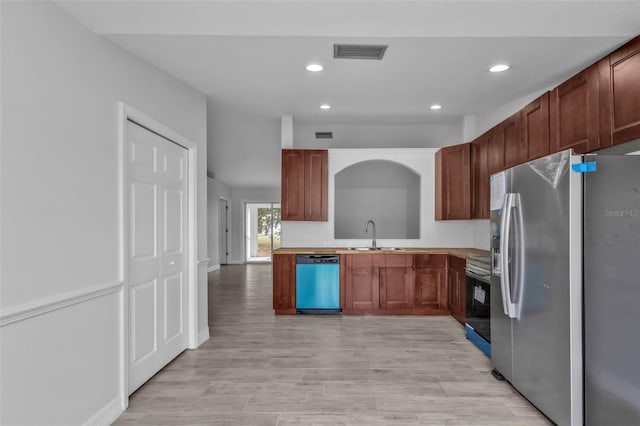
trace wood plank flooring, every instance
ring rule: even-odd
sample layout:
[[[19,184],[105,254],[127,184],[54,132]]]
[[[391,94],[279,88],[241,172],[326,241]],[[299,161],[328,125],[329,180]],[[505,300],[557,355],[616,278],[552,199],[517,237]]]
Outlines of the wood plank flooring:
[[[186,351],[131,396],[129,408],[114,424],[195,425],[427,425],[511,426],[546,425],[552,424],[506,383],[497,381],[490,375],[490,360],[465,338],[462,327],[451,317],[299,316],[274,316],[272,308],[271,265],[230,265],[209,274],[209,318],[211,339],[197,350]]]

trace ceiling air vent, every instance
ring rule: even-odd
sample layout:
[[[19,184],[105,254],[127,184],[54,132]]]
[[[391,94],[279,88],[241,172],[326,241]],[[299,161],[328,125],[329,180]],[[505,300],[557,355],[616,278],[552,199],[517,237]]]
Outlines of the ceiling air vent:
[[[365,45],[343,44],[334,44],[334,58],[361,59],[371,59],[380,60],[382,59],[387,48],[387,45]]]
[[[333,137],[333,136],[332,132],[315,132],[315,138],[318,139],[332,139]]]

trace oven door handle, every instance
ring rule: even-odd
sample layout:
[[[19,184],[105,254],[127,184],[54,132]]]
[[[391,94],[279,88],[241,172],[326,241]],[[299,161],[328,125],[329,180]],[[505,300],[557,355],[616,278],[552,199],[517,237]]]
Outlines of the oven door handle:
[[[466,273],[467,276],[473,278],[482,282],[486,284],[490,284],[490,275],[482,276],[484,275],[479,275],[469,270],[470,269],[465,269]]]

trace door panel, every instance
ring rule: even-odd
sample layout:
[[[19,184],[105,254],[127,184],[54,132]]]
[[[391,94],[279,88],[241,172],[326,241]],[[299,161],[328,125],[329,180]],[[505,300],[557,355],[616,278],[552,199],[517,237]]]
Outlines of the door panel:
[[[176,190],[170,189],[164,191],[164,253],[181,253],[183,250],[182,244],[183,240],[183,225],[182,227],[183,215],[182,207],[184,204],[182,198],[184,194],[181,190]]]
[[[221,199],[219,201],[219,207],[218,218],[219,224],[218,228],[219,232],[219,264],[227,264],[228,250],[228,228],[227,213],[228,209],[227,200]]]
[[[183,282],[181,272],[165,278],[164,283],[165,304],[164,305],[165,311],[164,338],[165,342],[177,337],[183,330],[183,302],[182,298],[183,294]]]
[[[498,273],[497,266],[494,262],[492,269],[490,298],[491,356],[492,366],[509,381],[513,381],[512,332],[512,320],[505,314],[503,304],[503,296],[501,286],[501,277]],[[490,213],[490,230],[492,237],[492,244],[498,244],[503,235],[500,235],[501,223],[502,218],[500,210],[492,210]],[[507,169],[504,173],[507,184],[506,189],[507,192],[511,191],[510,184],[512,171]],[[494,246],[492,255],[497,257],[497,246]]]
[[[585,175],[584,295],[585,419],[587,425],[640,425],[640,347],[638,343],[640,339],[640,267],[638,260],[638,246],[640,235],[640,156],[609,156],[597,155],[592,158],[588,156],[589,161],[596,161],[597,171]]]
[[[346,264],[346,307],[349,309],[380,309],[380,299],[379,276],[378,268],[374,268],[374,255],[348,255],[344,256]]]
[[[132,237],[130,241],[130,253],[134,259],[139,259],[156,257],[156,234],[155,230],[157,217],[155,209],[156,203],[156,185],[152,183],[140,182],[131,182],[130,187],[130,212]]]
[[[157,348],[157,335],[155,327],[156,323],[155,319],[157,314],[156,310],[157,290],[157,280],[142,283],[132,288],[130,301],[131,311],[132,338],[131,353],[131,360],[133,364],[139,363],[144,358],[154,354]]]
[[[523,286],[518,286],[518,280],[513,277],[513,288],[520,306],[513,321],[513,385],[552,420],[559,424],[570,424],[571,410],[571,311],[570,307],[571,281],[570,271],[571,259],[569,234],[571,213],[571,178],[581,179],[579,175],[571,170],[567,161],[556,176],[562,176],[553,184],[539,174],[540,170],[549,170],[549,165],[544,158],[513,169],[511,192],[520,194],[520,204],[515,207],[511,216],[515,218],[519,209],[523,219],[524,281]],[[517,247],[520,243],[516,238],[510,258],[516,259]],[[564,153],[557,153],[554,158],[559,159]]]
[[[129,389],[131,393],[187,347],[186,326],[187,241],[187,150],[129,121],[127,129],[130,156],[127,169],[129,196],[129,212],[127,224],[128,251],[127,270],[127,286],[129,294],[129,325],[130,331]]]

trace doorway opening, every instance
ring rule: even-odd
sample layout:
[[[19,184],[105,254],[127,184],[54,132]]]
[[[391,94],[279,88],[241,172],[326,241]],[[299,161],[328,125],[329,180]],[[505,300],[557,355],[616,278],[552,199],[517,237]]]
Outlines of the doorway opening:
[[[218,214],[219,222],[219,230],[218,234],[219,238],[219,262],[222,266],[228,264],[228,236],[229,232],[228,219],[228,212],[229,208],[227,199],[219,199],[219,216]]]
[[[245,211],[246,223],[246,238],[245,242],[246,258],[246,262],[271,262],[273,251],[280,247],[281,237],[281,208],[280,203],[246,203]]]

